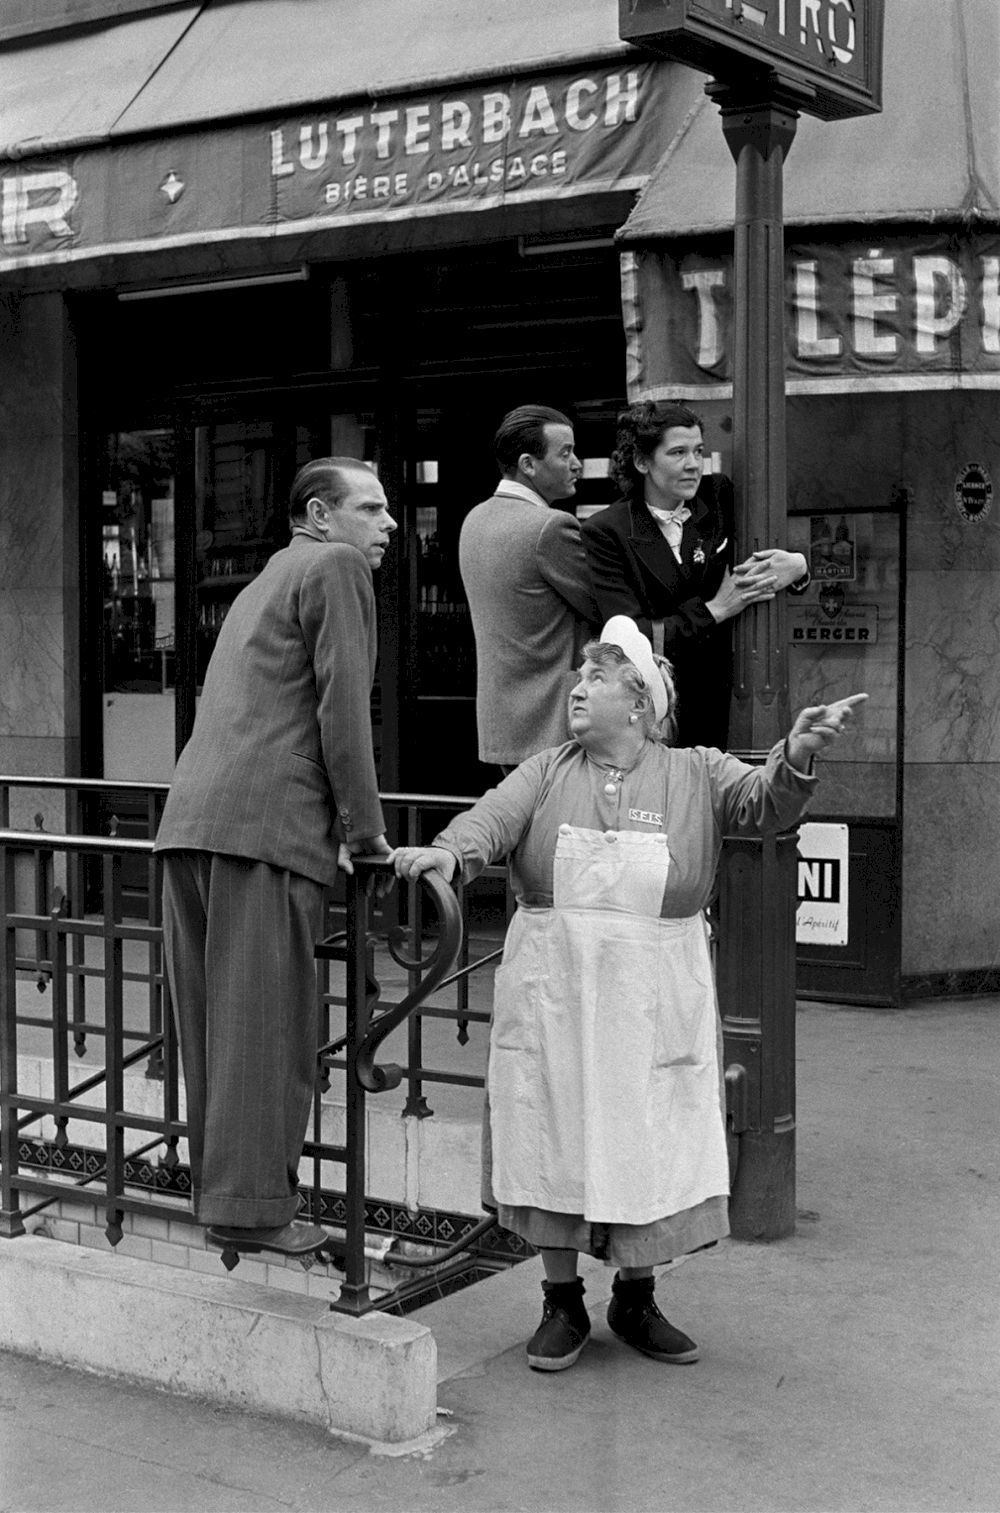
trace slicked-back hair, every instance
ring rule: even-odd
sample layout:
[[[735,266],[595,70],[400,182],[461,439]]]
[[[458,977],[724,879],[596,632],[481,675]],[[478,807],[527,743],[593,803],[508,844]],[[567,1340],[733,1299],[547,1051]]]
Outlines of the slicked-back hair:
[[[670,401],[646,401],[631,405],[618,415],[616,445],[611,461],[611,472],[624,498],[643,497],[645,476],[635,466],[636,454],[648,458],[655,452],[666,432],[670,427],[697,428],[704,432],[704,424],[700,417],[685,405]]]
[[[374,477],[371,467],[357,458],[332,456],[312,460],[299,469],[291,485],[288,515],[291,524],[299,524],[306,519],[306,506],[310,498],[319,498],[331,509],[338,509],[351,489],[353,480],[359,472]]]
[[[494,451],[499,470],[506,475],[516,470],[519,458],[525,453],[541,459],[546,451],[545,425],[563,425],[572,428],[572,423],[566,415],[549,407],[538,405],[524,405],[516,408],[504,416],[494,439]]]

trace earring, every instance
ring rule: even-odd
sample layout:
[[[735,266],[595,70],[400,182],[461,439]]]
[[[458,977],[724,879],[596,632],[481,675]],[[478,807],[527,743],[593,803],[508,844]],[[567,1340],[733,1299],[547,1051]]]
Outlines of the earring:
[[[636,723],[638,717],[635,713],[629,716],[629,723]]]

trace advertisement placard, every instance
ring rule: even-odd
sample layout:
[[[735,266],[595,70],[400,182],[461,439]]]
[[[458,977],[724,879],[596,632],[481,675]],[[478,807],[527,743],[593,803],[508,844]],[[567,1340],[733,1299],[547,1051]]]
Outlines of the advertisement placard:
[[[800,825],[798,841],[796,943],[828,946],[847,946],[848,936],[849,827],[845,824],[807,822]]]

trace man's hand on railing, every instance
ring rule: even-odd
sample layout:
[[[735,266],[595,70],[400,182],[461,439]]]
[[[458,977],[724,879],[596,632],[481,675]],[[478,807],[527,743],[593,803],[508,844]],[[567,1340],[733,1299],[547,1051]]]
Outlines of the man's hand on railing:
[[[400,847],[391,852],[391,858],[397,877],[414,881],[424,873],[435,870],[446,883],[450,883],[456,869],[457,860],[454,854],[448,849],[433,847]]]
[[[338,869],[352,876],[354,870],[351,859],[354,855],[370,855],[391,857],[393,853],[384,834],[376,836],[363,838],[347,842],[340,842],[338,849]]]

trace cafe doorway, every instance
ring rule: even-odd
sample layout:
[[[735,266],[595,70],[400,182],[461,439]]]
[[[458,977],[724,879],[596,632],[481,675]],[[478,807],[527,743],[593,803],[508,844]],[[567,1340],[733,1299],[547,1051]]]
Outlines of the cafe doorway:
[[[100,519],[91,526],[91,546],[100,551],[100,613],[90,614],[90,661],[100,670],[99,775],[120,782],[169,783],[177,752],[190,734],[207,663],[232,601],[288,540],[287,497],[296,468],[317,455],[348,455],[368,462],[383,483],[400,528],[374,586],[379,600],[380,656],[372,704],[373,735],[382,789],[477,796],[499,773],[478,762],[475,720],[475,645],[458,566],[458,535],[468,510],[492,493],[498,476],[492,454],[492,435],[504,410],[526,400],[555,404],[573,418],[585,474],[570,508],[582,517],[613,498],[609,464],[620,394],[595,392],[600,375],[546,374],[522,370],[405,384],[390,403],[380,384],[197,401],[146,422],[104,432],[100,457]],[[131,829],[125,793],[113,801],[124,835]]]

